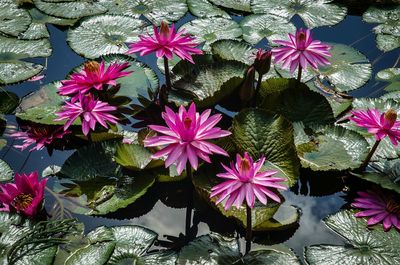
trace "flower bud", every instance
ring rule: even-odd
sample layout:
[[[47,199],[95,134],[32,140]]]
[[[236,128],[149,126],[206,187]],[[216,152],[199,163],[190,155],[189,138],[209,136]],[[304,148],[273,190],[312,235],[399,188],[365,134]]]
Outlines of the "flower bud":
[[[250,66],[247,71],[245,77],[245,78],[240,88],[239,95],[242,102],[247,102],[252,99],[252,98],[254,94],[254,88],[255,72],[255,68],[254,66]]]
[[[259,75],[263,75],[267,73],[270,69],[272,52],[269,50],[267,50],[265,51],[260,48],[261,49],[258,49],[254,63],[255,70],[257,71]]]

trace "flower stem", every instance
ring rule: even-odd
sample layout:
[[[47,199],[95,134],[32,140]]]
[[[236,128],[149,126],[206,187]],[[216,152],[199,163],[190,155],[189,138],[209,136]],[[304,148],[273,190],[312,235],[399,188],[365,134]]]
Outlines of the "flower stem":
[[[89,142],[90,143],[94,142],[93,141],[92,136],[90,130],[87,136],[87,139]]]
[[[302,68],[300,64],[298,68],[297,82],[300,83],[301,82],[302,72]]]
[[[246,254],[250,251],[251,247],[252,231],[252,222],[251,209],[246,203],[246,216],[247,220],[246,227]]]
[[[171,83],[170,76],[170,72],[168,62],[168,60],[164,55],[163,59],[164,57],[164,67],[165,77],[166,81],[167,91],[170,91],[172,86]]]
[[[381,141],[379,140],[377,140],[371,149],[363,163],[360,168],[361,171],[364,171],[366,168],[368,164],[376,150],[378,146]]]
[[[258,76],[257,84],[254,96],[254,99],[253,102],[255,106],[256,102],[256,101],[259,96],[259,91],[261,86],[262,80],[262,76],[260,73]]]
[[[188,194],[188,201],[186,212],[185,232],[186,237],[188,237],[190,233],[191,223],[192,219],[193,201],[193,188],[192,181],[193,177],[192,170],[190,163],[188,162],[186,166],[186,173],[190,183]]]

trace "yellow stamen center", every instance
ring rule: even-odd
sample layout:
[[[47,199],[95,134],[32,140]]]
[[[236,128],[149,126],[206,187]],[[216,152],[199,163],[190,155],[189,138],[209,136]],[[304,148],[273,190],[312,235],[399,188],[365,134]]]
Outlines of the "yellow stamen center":
[[[89,61],[84,63],[84,67],[87,72],[95,73],[99,71],[100,68],[100,64],[98,62],[94,61]]]
[[[389,110],[385,112],[384,117],[384,118],[392,124],[394,124],[396,122],[397,118],[397,114],[393,109],[389,109]]]
[[[164,21],[163,20],[160,26],[160,34],[163,35],[168,35],[169,33],[169,28],[168,24]]]
[[[387,202],[386,207],[387,211],[400,217],[400,204],[396,201],[393,199],[391,199]]]
[[[186,117],[183,122],[186,129],[189,129],[191,125],[192,121],[193,120],[188,117]]]
[[[17,209],[21,209],[23,210],[30,206],[33,200],[33,199],[32,195],[28,194],[24,194],[22,193],[20,194],[14,198],[12,205]]]
[[[248,159],[244,158],[242,158],[240,166],[241,170],[245,172],[249,170],[250,170],[251,166],[250,161]]]
[[[306,38],[306,34],[304,32],[300,32],[298,36],[298,40],[300,41],[304,41]]]

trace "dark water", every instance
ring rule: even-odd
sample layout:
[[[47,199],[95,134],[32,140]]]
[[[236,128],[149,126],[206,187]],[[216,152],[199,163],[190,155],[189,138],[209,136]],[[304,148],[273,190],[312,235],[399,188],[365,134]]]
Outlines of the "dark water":
[[[299,227],[290,231],[284,231],[265,235],[260,241],[268,244],[279,243],[284,243],[295,251],[298,256],[302,256],[304,246],[323,243],[336,244],[341,244],[343,240],[326,228],[320,220],[325,217],[338,211],[345,202],[341,197],[343,186],[340,178],[335,179],[331,176],[314,176],[310,182],[306,172],[300,184],[291,191],[285,192],[286,203],[294,205],[300,208],[302,213]],[[185,230],[185,208],[174,208],[168,206],[185,206],[186,196],[176,195],[179,188],[173,185],[168,187],[171,194],[166,195],[161,192],[165,187],[157,185],[132,206],[118,211],[108,218],[74,215],[85,224],[87,232],[101,225],[109,226],[127,224],[138,224],[149,228],[159,233],[161,239],[165,239],[163,235],[177,236]],[[318,28],[314,30],[314,38],[327,42],[334,42],[346,44],[352,46],[366,55],[373,65],[373,74],[371,79],[365,86],[351,94],[357,97],[376,97],[383,94],[384,83],[375,82],[374,77],[379,70],[398,65],[398,50],[386,53],[382,52],[376,48],[375,37],[372,31],[374,24],[366,24],[357,16],[347,16],[345,20],[336,26]],[[53,49],[53,54],[48,59],[46,77],[39,82],[28,82],[4,88],[9,91],[13,91],[21,97],[38,89],[41,85],[57,80],[63,79],[72,68],[82,63],[85,60],[73,52],[66,43],[66,32],[50,25],[49,27]],[[62,165],[65,159],[71,155],[73,151],[55,151],[50,158],[46,150],[31,153],[27,152],[22,152],[12,147],[12,140],[8,138],[8,146],[0,152],[0,157],[8,163],[15,172],[27,172],[36,171],[41,172],[49,165]],[[231,223],[209,209],[195,212],[195,218],[198,222],[198,235],[205,234],[211,231],[223,232],[232,234],[233,230]],[[155,55],[145,56],[138,59],[153,68],[159,76],[162,84],[163,77],[156,65]],[[17,126],[14,116],[7,116],[8,126]],[[188,15],[176,24],[178,26],[193,18]],[[303,26],[299,18],[294,18],[294,24],[298,27]],[[51,207],[52,197],[47,195],[47,207]],[[263,41],[257,47],[264,47],[267,43]],[[157,200],[154,206],[151,210],[152,202]],[[241,20],[239,16],[234,20]],[[329,195],[316,197],[316,195],[325,195]]]

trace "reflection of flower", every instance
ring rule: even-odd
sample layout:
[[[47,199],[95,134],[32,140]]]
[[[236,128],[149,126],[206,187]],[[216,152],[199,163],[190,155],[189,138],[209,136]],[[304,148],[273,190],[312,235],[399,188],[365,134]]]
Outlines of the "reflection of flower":
[[[265,206],[267,203],[267,196],[277,202],[281,201],[280,197],[274,193],[271,189],[278,189],[285,190],[288,188],[278,183],[286,180],[284,178],[272,177],[278,172],[274,170],[264,171],[260,171],[265,161],[264,156],[256,162],[245,152],[243,159],[238,153],[236,159],[236,163],[231,162],[230,167],[222,165],[226,171],[225,173],[216,174],[219,178],[229,179],[213,187],[210,197],[219,196],[219,199],[215,202],[217,204],[228,198],[225,204],[225,211],[233,205],[239,208],[245,199],[250,208],[254,208],[255,198],[256,196]]]
[[[374,134],[377,141],[381,140],[388,135],[393,145],[397,146],[400,139],[400,121],[397,121],[397,114],[394,110],[390,109],[384,113],[380,113],[380,111],[375,109],[364,110],[352,111],[353,117],[348,118],[358,125],[358,126],[363,127],[368,129],[368,132]]]
[[[289,68],[291,73],[293,73],[299,65],[305,70],[309,64],[313,69],[317,69],[319,65],[329,65],[329,61],[325,58],[331,56],[331,53],[329,52],[330,46],[323,44],[319,41],[312,38],[310,29],[300,29],[296,31],[295,36],[288,33],[289,41],[283,40],[275,40],[274,42],[278,44],[282,45],[282,47],[272,49],[276,63],[283,62],[283,68]]]
[[[36,126],[34,127],[28,126],[26,131],[22,132],[16,132],[10,135],[19,140],[23,140],[23,145],[14,145],[14,147],[19,149],[22,151],[28,147],[34,145],[30,150],[30,151],[43,149],[46,145],[50,145],[56,139],[62,139],[64,135],[70,133],[70,131],[64,131],[62,127],[56,127],[41,125],[40,127]]]
[[[61,81],[62,85],[59,89],[59,93],[62,95],[73,95],[81,93],[87,93],[91,88],[95,88],[97,90],[102,90],[104,85],[109,85],[116,86],[116,79],[126,76],[132,73],[129,71],[122,71],[130,66],[127,62],[122,64],[114,63],[110,64],[106,69],[104,61],[100,63],[93,61],[89,61],[84,64],[84,68],[80,72],[71,74],[70,79]]]
[[[392,226],[400,230],[400,202],[396,201],[391,197],[384,194],[371,191],[365,192],[358,192],[359,197],[355,199],[355,202],[351,204],[354,207],[363,209],[354,215],[357,217],[369,217],[368,225],[374,225],[382,222],[385,231],[390,230]]]
[[[95,130],[96,122],[100,123],[103,127],[108,128],[106,121],[116,125],[118,118],[109,113],[118,109],[114,106],[112,106],[107,103],[96,100],[90,95],[83,96],[85,95],[80,94],[78,100],[74,102],[70,102],[66,101],[65,104],[66,104],[60,112],[56,113],[58,117],[55,121],[59,121],[67,119],[67,121],[64,126],[64,130],[67,130],[75,120],[79,117],[82,122],[82,130],[84,135],[88,135],[90,129]]]
[[[153,158],[157,159],[167,155],[165,166],[168,167],[175,162],[178,173],[181,174],[188,160],[193,168],[197,170],[198,164],[198,158],[210,163],[209,155],[213,153],[224,155],[228,155],[225,151],[216,145],[208,142],[207,140],[224,137],[230,135],[231,133],[214,126],[221,120],[222,116],[217,114],[210,117],[211,110],[207,110],[200,114],[196,111],[196,107],[193,102],[187,111],[182,105],[178,113],[174,113],[170,108],[166,107],[166,112],[161,113],[163,118],[168,127],[156,125],[149,125],[151,129],[164,135],[153,137],[144,140],[144,146],[149,147],[162,146],[167,145],[163,149],[154,154]]]
[[[44,179],[41,181],[39,181],[39,177],[37,172],[34,172],[28,175],[24,174],[15,174],[15,184],[13,183],[1,184],[0,187],[1,191],[0,196],[0,205],[3,205],[0,211],[7,211],[5,212],[15,211],[23,214],[27,216],[34,216],[41,208],[44,195],[44,190],[48,179]]]
[[[175,33],[173,24],[170,29],[168,25],[165,21],[162,21],[159,31],[155,26],[154,29],[154,36],[147,36],[141,35],[139,41],[135,43],[131,44],[128,53],[132,53],[139,52],[141,56],[148,54],[155,51],[158,58],[164,57],[164,56],[170,60],[173,58],[173,54],[175,54],[181,58],[189,61],[194,64],[191,54],[202,54],[201,50],[195,48],[198,44],[194,42],[195,38],[187,35],[182,36],[184,33],[184,31],[179,31]]]

